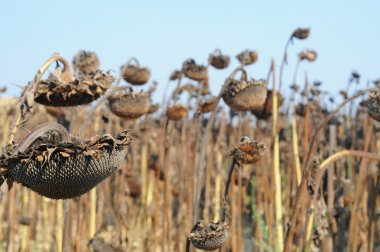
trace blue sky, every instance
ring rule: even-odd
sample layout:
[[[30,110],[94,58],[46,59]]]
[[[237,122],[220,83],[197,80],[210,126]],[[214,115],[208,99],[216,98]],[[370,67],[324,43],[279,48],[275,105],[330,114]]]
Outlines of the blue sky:
[[[324,88],[334,92],[345,86],[352,70],[357,70],[362,76],[362,86],[367,80],[380,78],[380,50],[379,45],[380,35],[378,15],[380,8],[380,1],[241,1],[205,0],[181,1],[9,1],[1,0],[0,5],[0,29],[1,33],[0,46],[0,86],[8,85],[7,95],[19,95],[20,89],[11,84],[24,85],[32,79],[37,69],[54,51],[71,60],[73,55],[80,49],[96,51],[101,60],[101,68],[105,70],[112,69],[116,71],[132,56],[137,57],[141,64],[151,68],[153,79],[159,81],[159,89],[154,97],[159,100],[171,71],[181,66],[183,60],[193,56],[197,62],[206,64],[209,53],[219,47],[224,53],[234,56],[245,48],[257,50],[260,58],[255,65],[248,67],[248,75],[258,78],[266,78],[270,61],[273,57],[279,67],[285,43],[292,31],[298,27],[311,27],[311,36],[307,40],[295,42],[289,51],[289,65],[285,68],[284,85],[291,84],[297,54],[300,50],[308,48],[318,51],[318,60],[314,63],[301,64],[298,81],[302,81],[304,72],[307,71],[311,81],[317,79],[323,82]],[[229,70],[218,71],[210,68],[210,80],[213,93],[216,93],[225,78],[237,63],[235,57]]]

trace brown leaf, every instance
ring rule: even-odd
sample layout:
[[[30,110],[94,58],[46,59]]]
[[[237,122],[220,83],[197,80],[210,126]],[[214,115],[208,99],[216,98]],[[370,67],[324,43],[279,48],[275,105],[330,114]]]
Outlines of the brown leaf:
[[[60,155],[64,157],[70,157],[71,155],[65,152],[60,152]]]
[[[96,152],[95,150],[87,150],[82,153],[86,156],[93,156],[97,153]]]
[[[7,174],[5,173],[9,170],[3,167],[0,167],[0,174],[2,175]]]
[[[40,155],[36,157],[39,162],[42,163],[44,162],[44,157],[41,155]]]

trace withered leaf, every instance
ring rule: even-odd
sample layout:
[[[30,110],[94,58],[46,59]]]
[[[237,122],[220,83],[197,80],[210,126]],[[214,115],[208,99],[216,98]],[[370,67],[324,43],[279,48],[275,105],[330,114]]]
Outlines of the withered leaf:
[[[8,169],[4,168],[5,167],[0,167],[0,174],[2,175],[6,174],[6,173]]]
[[[40,155],[36,157],[37,159],[40,163],[44,163],[45,158],[41,155]]]
[[[66,157],[70,157],[71,155],[65,152],[59,152],[61,156]]]
[[[96,152],[95,150],[87,150],[82,153],[86,156],[93,156],[97,153]]]

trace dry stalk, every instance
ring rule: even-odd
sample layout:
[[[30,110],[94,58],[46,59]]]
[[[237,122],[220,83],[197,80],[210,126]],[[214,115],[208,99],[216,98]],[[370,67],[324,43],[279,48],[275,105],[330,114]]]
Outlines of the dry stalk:
[[[18,110],[17,109],[17,114],[15,122],[12,127],[12,129],[8,137],[8,144],[11,144],[13,140],[17,130],[17,128],[21,126],[25,119],[26,113],[30,110],[33,105],[33,99],[35,84],[39,82],[44,74],[47,70],[50,65],[56,61],[59,61],[63,63],[65,67],[65,76],[61,76],[71,80],[73,78],[72,73],[67,61],[62,57],[56,53],[54,53],[40,68],[37,72],[34,78],[25,88],[20,98],[20,106]]]
[[[368,221],[367,208],[368,194],[365,189],[368,188],[367,181],[367,160],[363,159],[360,163],[359,168],[359,172],[356,177],[356,191],[354,194],[354,200],[352,212],[350,219],[349,233],[348,240],[348,249],[351,251],[357,251],[359,246],[366,250],[367,244],[366,240],[368,233],[364,236],[362,235],[363,225],[366,232],[368,227],[365,223]],[[363,151],[368,151],[369,150],[372,138],[371,139],[372,131],[369,129],[373,129],[372,120],[368,115],[364,125],[364,142]],[[351,224],[356,223],[353,225]]]
[[[274,142],[273,151],[274,155],[273,162],[273,170],[275,185],[275,220],[277,240],[277,249],[282,252],[283,248],[283,226],[282,221],[283,217],[282,202],[281,198],[282,196],[281,182],[280,163],[280,151],[279,147],[278,126],[278,102],[277,98],[278,98],[276,89],[275,76],[275,63],[273,59],[272,63],[273,85],[273,124],[272,129]]]
[[[224,195],[224,198],[228,198],[229,196],[229,191],[230,187],[231,179],[234,169],[236,165],[239,165],[235,158],[234,158],[229,169],[228,175],[227,179],[226,184]]]
[[[375,88],[369,88],[371,89],[367,89],[360,91],[354,95],[348,98],[326,117],[324,119],[317,128],[313,136],[309,146],[309,150],[306,157],[306,160],[303,166],[303,173],[305,173],[305,168],[309,166],[310,159],[315,150],[316,146],[316,142],[320,132],[337,113],[348,103],[349,103],[355,99],[369,92],[374,91],[379,91],[379,89]]]
[[[238,71],[242,70],[242,65],[241,67],[236,68],[227,79],[224,84],[217,97],[216,104],[214,109],[211,113],[211,115],[206,127],[204,135],[202,139],[199,159],[195,171],[196,171],[195,178],[196,183],[195,187],[195,191],[193,205],[193,210],[192,223],[195,224],[199,216],[199,209],[200,193],[204,178],[204,170],[205,168],[204,161],[206,154],[207,146],[209,143],[209,135],[214,123],[219,102],[224,91]]]
[[[335,194],[334,189],[334,185],[335,173],[333,169],[332,170],[333,165],[332,164],[328,170],[327,179],[328,177],[327,186],[327,209],[328,213],[333,213],[334,203]],[[330,125],[329,128],[329,154],[332,155],[336,150],[336,144],[337,146],[336,139],[337,138],[336,131],[336,125]],[[332,237],[328,236],[326,242],[326,249],[330,251],[334,250],[333,249],[333,241]]]
[[[327,124],[346,104],[359,97],[371,91],[378,91],[378,88],[371,88],[360,91],[356,94],[347,99],[326,117],[324,119],[317,128],[313,136],[309,146],[309,150],[306,156],[305,162],[304,162],[302,178],[296,198],[292,213],[290,220],[289,227],[286,234],[284,251],[286,252],[290,250],[291,245],[293,237],[295,227],[294,223],[296,222],[297,216],[299,216],[299,211],[303,208],[300,204],[301,200],[304,196],[306,192],[306,183],[308,171],[308,167],[312,153],[314,153],[316,146],[316,142],[320,132]]]
[[[57,203],[57,250],[58,252],[62,252],[63,246],[63,200],[59,200],[55,203]]]
[[[380,157],[376,153],[372,153],[364,151],[352,150],[343,150],[336,153],[335,153],[322,162],[319,167],[319,173],[317,178],[316,187],[313,192],[318,192],[321,184],[321,181],[323,177],[326,170],[331,171],[333,166],[331,164],[342,158],[350,156],[355,157],[367,159],[380,162]],[[308,223],[309,223],[308,227],[306,240],[308,241],[310,240],[313,224],[313,215],[312,213],[309,217],[307,224]],[[311,209],[313,210],[315,205],[317,201],[318,193],[314,193],[313,201],[311,205]]]
[[[297,184],[299,186],[301,182],[301,174],[302,174],[300,161],[299,157],[298,140],[297,125],[295,111],[294,105],[293,104],[292,115],[292,137],[293,151],[295,166],[296,170],[296,174]]]
[[[320,183],[323,176],[326,170],[330,169],[334,166],[328,166],[331,164],[342,158],[350,156],[372,160],[380,162],[380,157],[377,153],[373,153],[364,151],[354,150],[342,150],[332,155],[322,162],[319,168],[320,168],[320,173],[318,177],[319,177],[316,184],[317,186],[315,190],[319,190]]]
[[[292,37],[292,36],[287,40],[284,50],[283,59],[280,67],[279,80],[279,91],[281,92],[283,76],[283,72],[285,64],[287,64],[287,62],[288,48],[292,40],[291,41]]]
[[[298,61],[297,61],[293,76],[293,84],[294,86],[297,82],[297,78],[300,62],[301,64],[301,60],[299,58]]]
[[[23,227],[22,225],[22,232],[21,230],[22,235],[21,244],[21,251],[27,251],[27,247],[29,242],[29,236],[28,238],[29,230],[30,229],[28,225],[24,225]],[[24,218],[28,214],[29,204],[29,193],[27,189],[25,188],[23,188],[22,192],[23,208],[22,213]]]

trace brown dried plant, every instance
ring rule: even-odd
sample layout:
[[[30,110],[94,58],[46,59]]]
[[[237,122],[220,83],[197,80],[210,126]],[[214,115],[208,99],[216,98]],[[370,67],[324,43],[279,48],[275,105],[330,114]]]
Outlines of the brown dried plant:
[[[109,176],[120,166],[126,152],[126,147],[133,141],[127,131],[120,133],[115,139],[109,135],[98,136],[82,142],[79,138],[70,135],[65,128],[56,123],[45,123],[33,130],[22,142],[17,145],[9,145],[0,158],[1,169],[3,177],[10,181],[16,181],[44,196],[56,199],[64,199],[77,197],[85,193]]]
[[[80,50],[75,55],[72,62],[73,67],[76,73],[77,72],[81,72],[86,75],[96,71],[99,70],[100,65],[100,61],[98,57],[95,52]]]
[[[74,78],[67,60],[55,53],[47,62],[50,66],[51,62],[57,61],[61,62],[64,66],[63,68],[57,67],[55,72],[49,75],[48,79],[38,81],[35,85],[34,92],[34,99],[36,102],[44,105],[64,107],[69,106],[75,106],[89,103],[97,99],[106,92],[107,89],[111,87],[114,77],[108,73],[104,73],[98,70],[85,75],[78,73]]]

